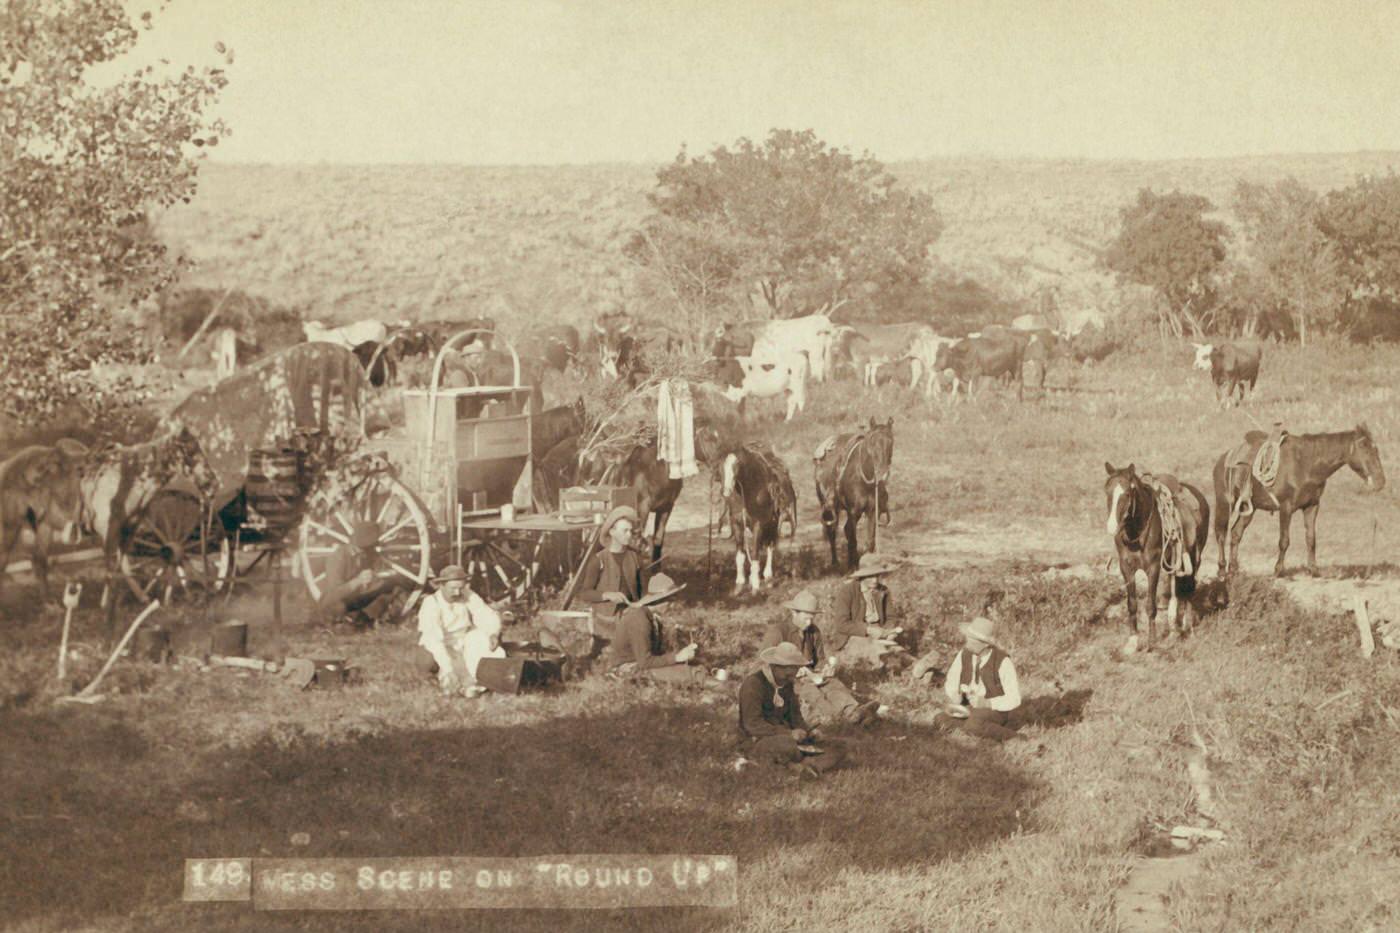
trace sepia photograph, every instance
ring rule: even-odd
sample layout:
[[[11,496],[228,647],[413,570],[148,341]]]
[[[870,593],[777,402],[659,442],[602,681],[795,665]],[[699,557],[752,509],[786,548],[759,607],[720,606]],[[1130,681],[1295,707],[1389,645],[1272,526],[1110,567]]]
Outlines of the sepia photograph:
[[[193,931],[1064,931],[1400,931],[1400,507],[1385,471],[1400,430],[1400,8],[1382,0],[864,0],[0,0],[0,932]]]

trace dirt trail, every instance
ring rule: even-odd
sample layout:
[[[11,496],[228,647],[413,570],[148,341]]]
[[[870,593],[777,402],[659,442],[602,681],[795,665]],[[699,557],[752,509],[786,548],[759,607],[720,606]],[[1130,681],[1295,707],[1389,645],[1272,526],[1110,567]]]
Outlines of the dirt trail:
[[[1154,933],[1173,930],[1167,908],[1167,902],[1174,887],[1181,891],[1186,888],[1190,880],[1200,869],[1200,852],[1173,856],[1145,857],[1138,862],[1117,899],[1117,919],[1122,933]]]

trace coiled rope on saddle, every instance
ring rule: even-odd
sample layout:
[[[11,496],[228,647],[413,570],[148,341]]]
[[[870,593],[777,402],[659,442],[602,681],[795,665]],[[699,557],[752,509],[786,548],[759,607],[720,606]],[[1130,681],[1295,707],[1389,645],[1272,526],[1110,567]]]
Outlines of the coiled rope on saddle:
[[[1191,557],[1184,541],[1181,520],[1174,496],[1170,488],[1154,477],[1145,474],[1140,477],[1141,481],[1154,495],[1162,530],[1162,568],[1173,576],[1190,575],[1193,571]]]
[[[1275,424],[1275,430],[1261,444],[1251,463],[1242,452],[1236,454],[1237,461],[1229,467],[1231,475],[1237,477],[1244,472],[1243,463],[1250,462],[1249,474],[1237,481],[1240,488],[1233,504],[1228,528],[1232,529],[1241,516],[1253,513],[1253,484],[1249,476],[1258,481],[1273,497],[1272,487],[1276,480],[1281,460],[1282,443],[1288,435],[1281,424]]]
[[[785,466],[768,444],[760,442],[752,442],[745,445],[743,449],[758,460],[764,467],[766,491],[770,500],[777,509],[780,522],[784,512],[790,515],[794,533],[796,528],[796,503],[788,491],[790,476]]]

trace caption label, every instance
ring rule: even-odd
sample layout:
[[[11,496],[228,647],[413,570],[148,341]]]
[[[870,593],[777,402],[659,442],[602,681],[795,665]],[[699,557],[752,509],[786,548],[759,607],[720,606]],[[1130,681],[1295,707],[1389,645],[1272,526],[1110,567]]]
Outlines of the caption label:
[[[186,859],[184,897],[186,901],[250,901],[257,910],[461,909],[522,908],[612,909],[634,907],[737,906],[737,859],[722,855],[579,855],[508,858],[421,857],[366,859],[330,858]]]

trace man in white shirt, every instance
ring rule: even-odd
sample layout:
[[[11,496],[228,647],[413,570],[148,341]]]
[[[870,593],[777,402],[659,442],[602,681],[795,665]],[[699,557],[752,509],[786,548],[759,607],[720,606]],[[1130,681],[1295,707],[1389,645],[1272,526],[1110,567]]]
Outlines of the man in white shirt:
[[[504,657],[505,653],[499,644],[501,616],[468,587],[466,573],[460,565],[450,565],[434,581],[438,589],[423,600],[418,616],[419,644],[416,667],[426,675],[436,675],[439,685],[447,692],[461,690],[472,697],[486,690],[475,683],[477,666],[483,657]]]
[[[950,715],[963,722],[965,730],[972,735],[997,741],[1003,741],[1017,734],[1009,725],[1011,712],[1021,706],[1021,694],[1014,664],[1005,649],[995,638],[994,623],[985,617],[977,617],[972,622],[958,624],[966,642],[950,664],[943,687],[948,698]]]

